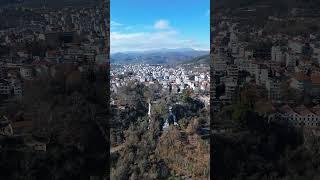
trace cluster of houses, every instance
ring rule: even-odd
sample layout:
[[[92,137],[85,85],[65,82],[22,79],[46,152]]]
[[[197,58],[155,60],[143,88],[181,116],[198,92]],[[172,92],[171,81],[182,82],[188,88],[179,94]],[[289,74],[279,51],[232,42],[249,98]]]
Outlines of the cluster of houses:
[[[99,44],[105,35],[105,33],[102,21],[103,17],[102,8],[98,7],[75,8],[67,7],[59,9],[43,8],[38,9],[26,8],[10,8],[4,11],[0,11],[1,15],[6,16],[6,13],[16,13],[27,14],[19,19],[10,19],[15,22],[10,28],[0,29],[0,45],[4,47],[15,47],[9,48],[0,57],[0,96],[11,97],[22,97],[24,90],[24,82],[49,74],[53,75],[56,71],[52,68],[56,64],[62,63],[67,64],[79,64],[81,71],[86,64],[92,64],[102,60],[101,56],[105,57],[103,50]],[[61,45],[61,39],[63,42]]]
[[[1,48],[0,59],[0,97],[1,101],[0,108],[1,111],[6,108],[9,103],[15,103],[24,97],[28,85],[32,84],[36,80],[49,77],[53,78],[60,77],[61,73],[80,74],[81,78],[86,77],[91,67],[98,68],[105,68],[107,65],[107,58],[103,44],[103,40],[106,33],[105,28],[102,23],[103,19],[102,7],[93,7],[77,8],[68,7],[59,9],[43,8],[38,9],[24,8],[9,8],[3,11],[0,8],[0,14],[5,17],[7,13],[22,13],[20,19],[13,19],[14,23],[11,28],[4,29],[0,29],[0,44]],[[36,137],[34,132],[39,130],[34,127],[34,115],[37,109],[31,103],[28,108],[35,109],[27,112],[15,112],[14,116],[10,120],[0,117],[0,141],[9,139],[15,142],[19,142],[16,147],[10,146],[0,148],[12,148],[17,149],[31,148],[38,151],[46,151],[46,146],[48,139],[44,137]]]
[[[265,95],[259,100],[268,101],[275,107],[273,112],[268,112],[269,120],[285,120],[296,126],[319,126],[320,81],[320,33],[315,32],[308,32],[304,35],[295,35],[283,32],[269,32],[264,28],[257,26],[250,26],[240,22],[245,22],[243,17],[232,17],[222,16],[225,18],[220,18],[214,29],[213,60],[214,77],[212,87],[212,93],[215,98],[213,107],[219,107],[224,104],[230,104],[237,101],[242,90],[249,86],[253,86],[263,90]],[[308,107],[298,103],[298,97],[292,97],[288,103],[288,92],[293,92],[301,97],[308,96],[313,101],[308,103]],[[289,22],[293,18],[287,17],[278,17],[271,16],[265,21],[270,23],[281,22]],[[295,21],[302,21],[300,19],[294,16]],[[288,104],[298,104],[290,107]],[[214,109],[219,112],[219,108]]]
[[[317,105],[313,107],[309,107],[309,108],[303,105],[301,105],[296,107],[292,107],[286,104],[281,106],[277,108],[273,108],[273,112],[268,115],[268,120],[271,121],[282,121],[288,123],[293,126],[318,127],[320,126],[320,105]]]
[[[93,42],[95,37],[99,35],[105,36],[106,32],[104,30],[103,23],[103,11],[102,7],[73,8],[69,7],[66,7],[61,9],[36,9],[24,8],[20,9],[20,12],[15,13],[27,14],[18,20],[14,19],[12,20],[16,22],[12,27],[5,29],[0,29],[0,39],[1,45],[8,45],[8,46],[26,42],[43,41],[53,39],[58,35],[56,32],[65,33],[69,32],[73,32],[78,35],[82,34],[86,34],[89,42]],[[0,11],[1,15],[11,17],[5,13],[11,13],[16,10],[8,11]],[[53,42],[48,44],[52,45]]]
[[[195,93],[204,92],[209,92],[210,81],[210,77],[209,72],[200,72],[193,70],[188,71],[184,67],[180,66],[172,67],[166,67],[162,65],[136,64],[126,64],[124,65],[115,65],[111,66],[111,89],[113,92],[117,92],[117,89],[121,87],[126,85],[130,81],[137,81],[146,85],[153,84],[157,82],[161,85],[163,91],[174,93],[182,93],[184,89],[189,88]],[[118,77],[124,75],[126,76],[122,78]],[[127,75],[131,73],[133,75]]]
[[[35,135],[29,134],[28,135],[15,133],[14,129],[15,125],[5,116],[1,116],[0,119],[0,141],[1,143],[0,148],[11,149],[19,150],[23,151],[24,150],[29,149],[37,151],[46,151],[46,147],[49,142],[49,139],[44,136]],[[2,143],[2,142],[6,142],[7,143]]]

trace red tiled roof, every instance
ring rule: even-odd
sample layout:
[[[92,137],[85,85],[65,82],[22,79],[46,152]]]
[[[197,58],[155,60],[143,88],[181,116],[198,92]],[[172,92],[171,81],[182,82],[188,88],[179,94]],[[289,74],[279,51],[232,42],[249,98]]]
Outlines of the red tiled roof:
[[[320,105],[316,105],[318,106],[314,106],[312,109],[312,110],[316,115],[320,116]]]
[[[48,66],[52,64],[53,63],[51,63],[47,61],[42,61],[44,60],[40,61],[36,60],[32,62],[32,65],[43,65]]]
[[[29,129],[33,127],[33,122],[31,121],[15,121],[17,122],[13,122],[12,125],[12,126],[14,130],[16,129],[25,128],[29,128]]]
[[[310,114],[313,114],[308,108],[303,105],[301,105],[295,108],[297,113],[301,115],[302,116],[306,116]]]
[[[311,75],[311,78],[312,84],[320,84],[320,75]]]
[[[299,81],[303,81],[311,79],[310,78],[310,77],[306,75],[302,72],[297,72],[299,73],[296,73],[294,78]]]
[[[61,54],[61,52],[59,51],[47,51],[47,55],[52,56],[62,55]]]
[[[288,105],[285,105],[279,108],[280,112],[285,113],[294,113],[293,109]]]

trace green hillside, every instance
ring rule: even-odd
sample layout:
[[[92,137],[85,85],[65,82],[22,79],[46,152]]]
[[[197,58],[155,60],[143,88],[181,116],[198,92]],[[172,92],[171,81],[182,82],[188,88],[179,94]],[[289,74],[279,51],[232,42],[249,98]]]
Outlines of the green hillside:
[[[184,63],[185,64],[210,64],[210,56],[209,54],[207,55],[199,56],[195,58],[194,58],[191,60]]]

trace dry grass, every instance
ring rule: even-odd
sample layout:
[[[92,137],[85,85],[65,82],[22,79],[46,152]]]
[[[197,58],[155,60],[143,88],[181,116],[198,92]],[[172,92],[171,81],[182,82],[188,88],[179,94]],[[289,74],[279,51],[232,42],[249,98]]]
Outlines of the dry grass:
[[[194,119],[190,124],[188,128],[188,133],[183,130],[181,131],[173,127],[171,128],[161,136],[160,140],[157,146],[156,152],[166,163],[171,170],[176,174],[182,176],[188,176],[194,179],[208,179],[209,173],[209,148],[207,144],[201,139],[199,135],[195,134],[193,130],[197,123]]]

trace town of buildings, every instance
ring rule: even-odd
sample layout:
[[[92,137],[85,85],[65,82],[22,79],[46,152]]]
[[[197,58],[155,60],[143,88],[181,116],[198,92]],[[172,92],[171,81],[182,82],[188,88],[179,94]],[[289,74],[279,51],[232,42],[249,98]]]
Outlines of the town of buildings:
[[[320,91],[320,32],[306,32],[299,35],[291,33],[280,32],[270,32],[264,28],[257,26],[252,26],[241,23],[246,17],[231,17],[221,14],[216,25],[213,32],[213,66],[214,72],[212,81],[213,85],[212,94],[214,98],[212,107],[216,111],[220,111],[222,106],[230,104],[239,100],[241,90],[247,87],[255,87],[254,93],[258,95],[260,90],[264,96],[259,99],[261,106],[269,108],[261,113],[269,117],[269,120],[286,120],[290,125],[300,126],[319,127],[320,119],[319,109]],[[306,20],[312,19],[314,17],[303,17],[306,15],[295,13],[286,17],[277,17],[271,16],[266,20],[266,24],[289,22],[293,20],[298,24]],[[268,42],[272,45],[264,47],[263,51],[258,51],[251,44]],[[301,99],[309,98],[309,102],[302,101]],[[224,87],[222,93],[218,87]]]
[[[204,67],[199,65],[191,68],[187,65],[175,65],[171,66],[167,65],[161,65],[139,64],[111,64],[111,80],[110,85],[111,89],[111,93],[117,93],[119,88],[128,85],[129,82],[142,83],[147,86],[155,83],[160,84],[161,91],[174,94],[181,94],[184,90],[188,89],[192,91],[192,96],[202,101],[207,106],[209,106],[210,76],[208,69],[208,67]],[[113,101],[111,98],[111,104]]]
[[[2,17],[8,17],[7,21],[2,23],[0,30],[0,43],[1,49],[6,49],[6,51],[1,50],[0,59],[0,85],[1,109],[7,106],[7,102],[18,101],[25,95],[25,87],[27,83],[31,83],[36,80],[49,76],[53,77],[57,76],[59,67],[75,67],[81,75],[85,75],[92,66],[97,67],[105,67],[107,64],[106,53],[103,42],[106,37],[106,32],[102,22],[104,18],[104,10],[101,6],[91,7],[67,7],[59,9],[47,8],[36,8],[16,7],[2,8],[0,12]],[[1,134],[1,136],[18,136],[24,139],[28,139],[27,133],[32,133],[33,127],[33,118],[31,114],[22,121],[10,119],[1,128],[8,129],[12,128],[12,133]],[[37,150],[46,150],[45,145],[46,141],[37,141],[31,138],[31,145]],[[45,147],[38,148],[39,144]]]

